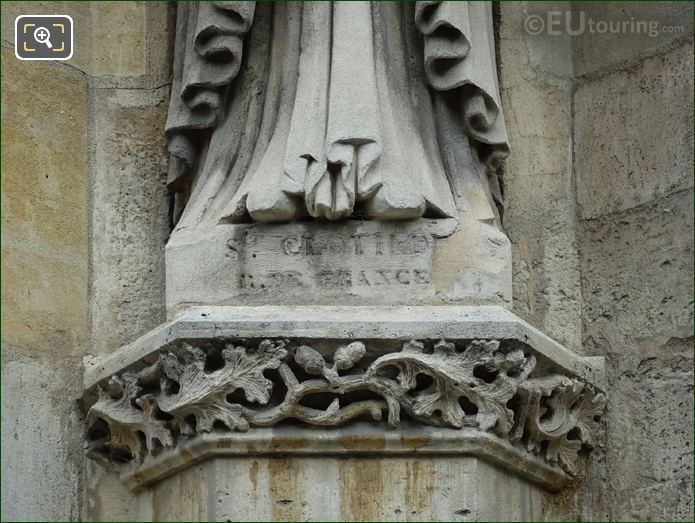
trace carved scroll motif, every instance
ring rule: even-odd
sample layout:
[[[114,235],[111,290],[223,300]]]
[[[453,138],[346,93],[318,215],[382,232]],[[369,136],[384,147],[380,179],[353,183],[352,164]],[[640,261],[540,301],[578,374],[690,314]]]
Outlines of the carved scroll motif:
[[[537,359],[520,348],[502,347],[497,340],[472,340],[462,346],[442,340],[435,343],[407,342],[399,352],[389,353],[364,364],[368,352],[363,342],[355,341],[336,347],[330,365],[319,351],[306,345],[294,346],[286,340],[263,340],[255,346],[247,347],[229,342],[221,351],[206,351],[186,344],[181,351],[160,353],[157,362],[137,373],[127,372],[113,378],[88,412],[92,453],[106,459],[140,462],[147,453],[156,453],[198,433],[217,431],[245,431],[274,425],[289,419],[320,426],[338,426],[357,419],[379,421],[385,414],[389,425],[396,428],[404,417],[422,424],[454,428],[470,427],[490,431],[574,475],[578,450],[595,446],[599,431],[598,421],[605,407],[605,396],[590,385],[572,377],[555,374],[533,376]]]

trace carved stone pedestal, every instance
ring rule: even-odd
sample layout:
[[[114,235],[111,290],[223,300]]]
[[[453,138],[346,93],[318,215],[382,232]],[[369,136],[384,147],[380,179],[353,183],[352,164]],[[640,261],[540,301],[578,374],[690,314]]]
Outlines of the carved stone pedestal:
[[[138,492],[143,519],[272,519],[297,520],[376,519],[381,520],[540,519],[542,489],[556,491],[567,485],[582,467],[578,452],[597,444],[599,418],[605,405],[602,358],[579,358],[502,307],[418,306],[406,307],[196,307],[86,369],[85,379],[91,456],[118,468],[125,485]]]
[[[504,202],[498,169],[510,150],[497,86],[492,7],[462,2],[329,2],[325,3],[183,2],[178,5],[175,58],[167,124],[173,228],[166,247],[166,307],[171,321],[101,360],[86,362],[84,402],[90,455],[116,469],[125,485],[138,492],[141,519],[286,520],[541,519],[541,492],[562,489],[582,472],[582,450],[596,446],[604,403],[603,360],[578,357],[512,314],[512,251],[500,217]]]

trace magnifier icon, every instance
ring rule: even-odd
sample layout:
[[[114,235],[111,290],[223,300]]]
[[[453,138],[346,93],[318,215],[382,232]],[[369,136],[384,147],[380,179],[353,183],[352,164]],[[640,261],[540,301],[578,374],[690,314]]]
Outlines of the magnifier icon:
[[[34,32],[34,37],[37,42],[44,44],[50,49],[53,47],[50,41],[50,33],[45,27],[41,26],[36,28]]]

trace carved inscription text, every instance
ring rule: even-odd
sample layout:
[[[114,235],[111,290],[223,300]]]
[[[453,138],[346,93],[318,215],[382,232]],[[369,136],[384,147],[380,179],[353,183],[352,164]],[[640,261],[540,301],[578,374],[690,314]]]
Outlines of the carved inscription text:
[[[382,256],[401,255],[415,255],[425,253],[433,248],[435,240],[430,235],[421,234],[392,233],[385,237],[380,233],[369,234],[365,233],[358,233],[347,236],[326,235],[296,235],[285,237],[281,240],[281,252],[290,256],[302,255],[309,256],[334,255],[334,256],[351,255],[361,256],[366,255]]]
[[[424,287],[430,284],[431,259],[437,240],[435,235],[426,231],[406,232],[382,230],[363,232],[348,228],[343,228],[336,230],[301,230],[278,234],[264,229],[247,231],[243,237],[226,240],[227,259],[242,266],[238,279],[239,289],[245,291],[289,290],[307,288],[342,291],[389,287],[403,288]]]

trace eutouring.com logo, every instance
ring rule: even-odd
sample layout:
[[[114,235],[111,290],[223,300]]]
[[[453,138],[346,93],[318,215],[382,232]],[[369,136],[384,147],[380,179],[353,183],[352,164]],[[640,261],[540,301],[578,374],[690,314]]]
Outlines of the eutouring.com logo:
[[[673,33],[680,34],[685,33],[685,26],[665,25],[656,20],[638,20],[633,17],[620,20],[597,20],[587,15],[582,11],[573,11],[551,10],[541,14],[530,14],[524,20],[524,29],[529,34],[535,36],[542,34],[552,36],[569,35],[573,36],[587,33],[594,34],[641,34],[653,38],[665,33]]]

